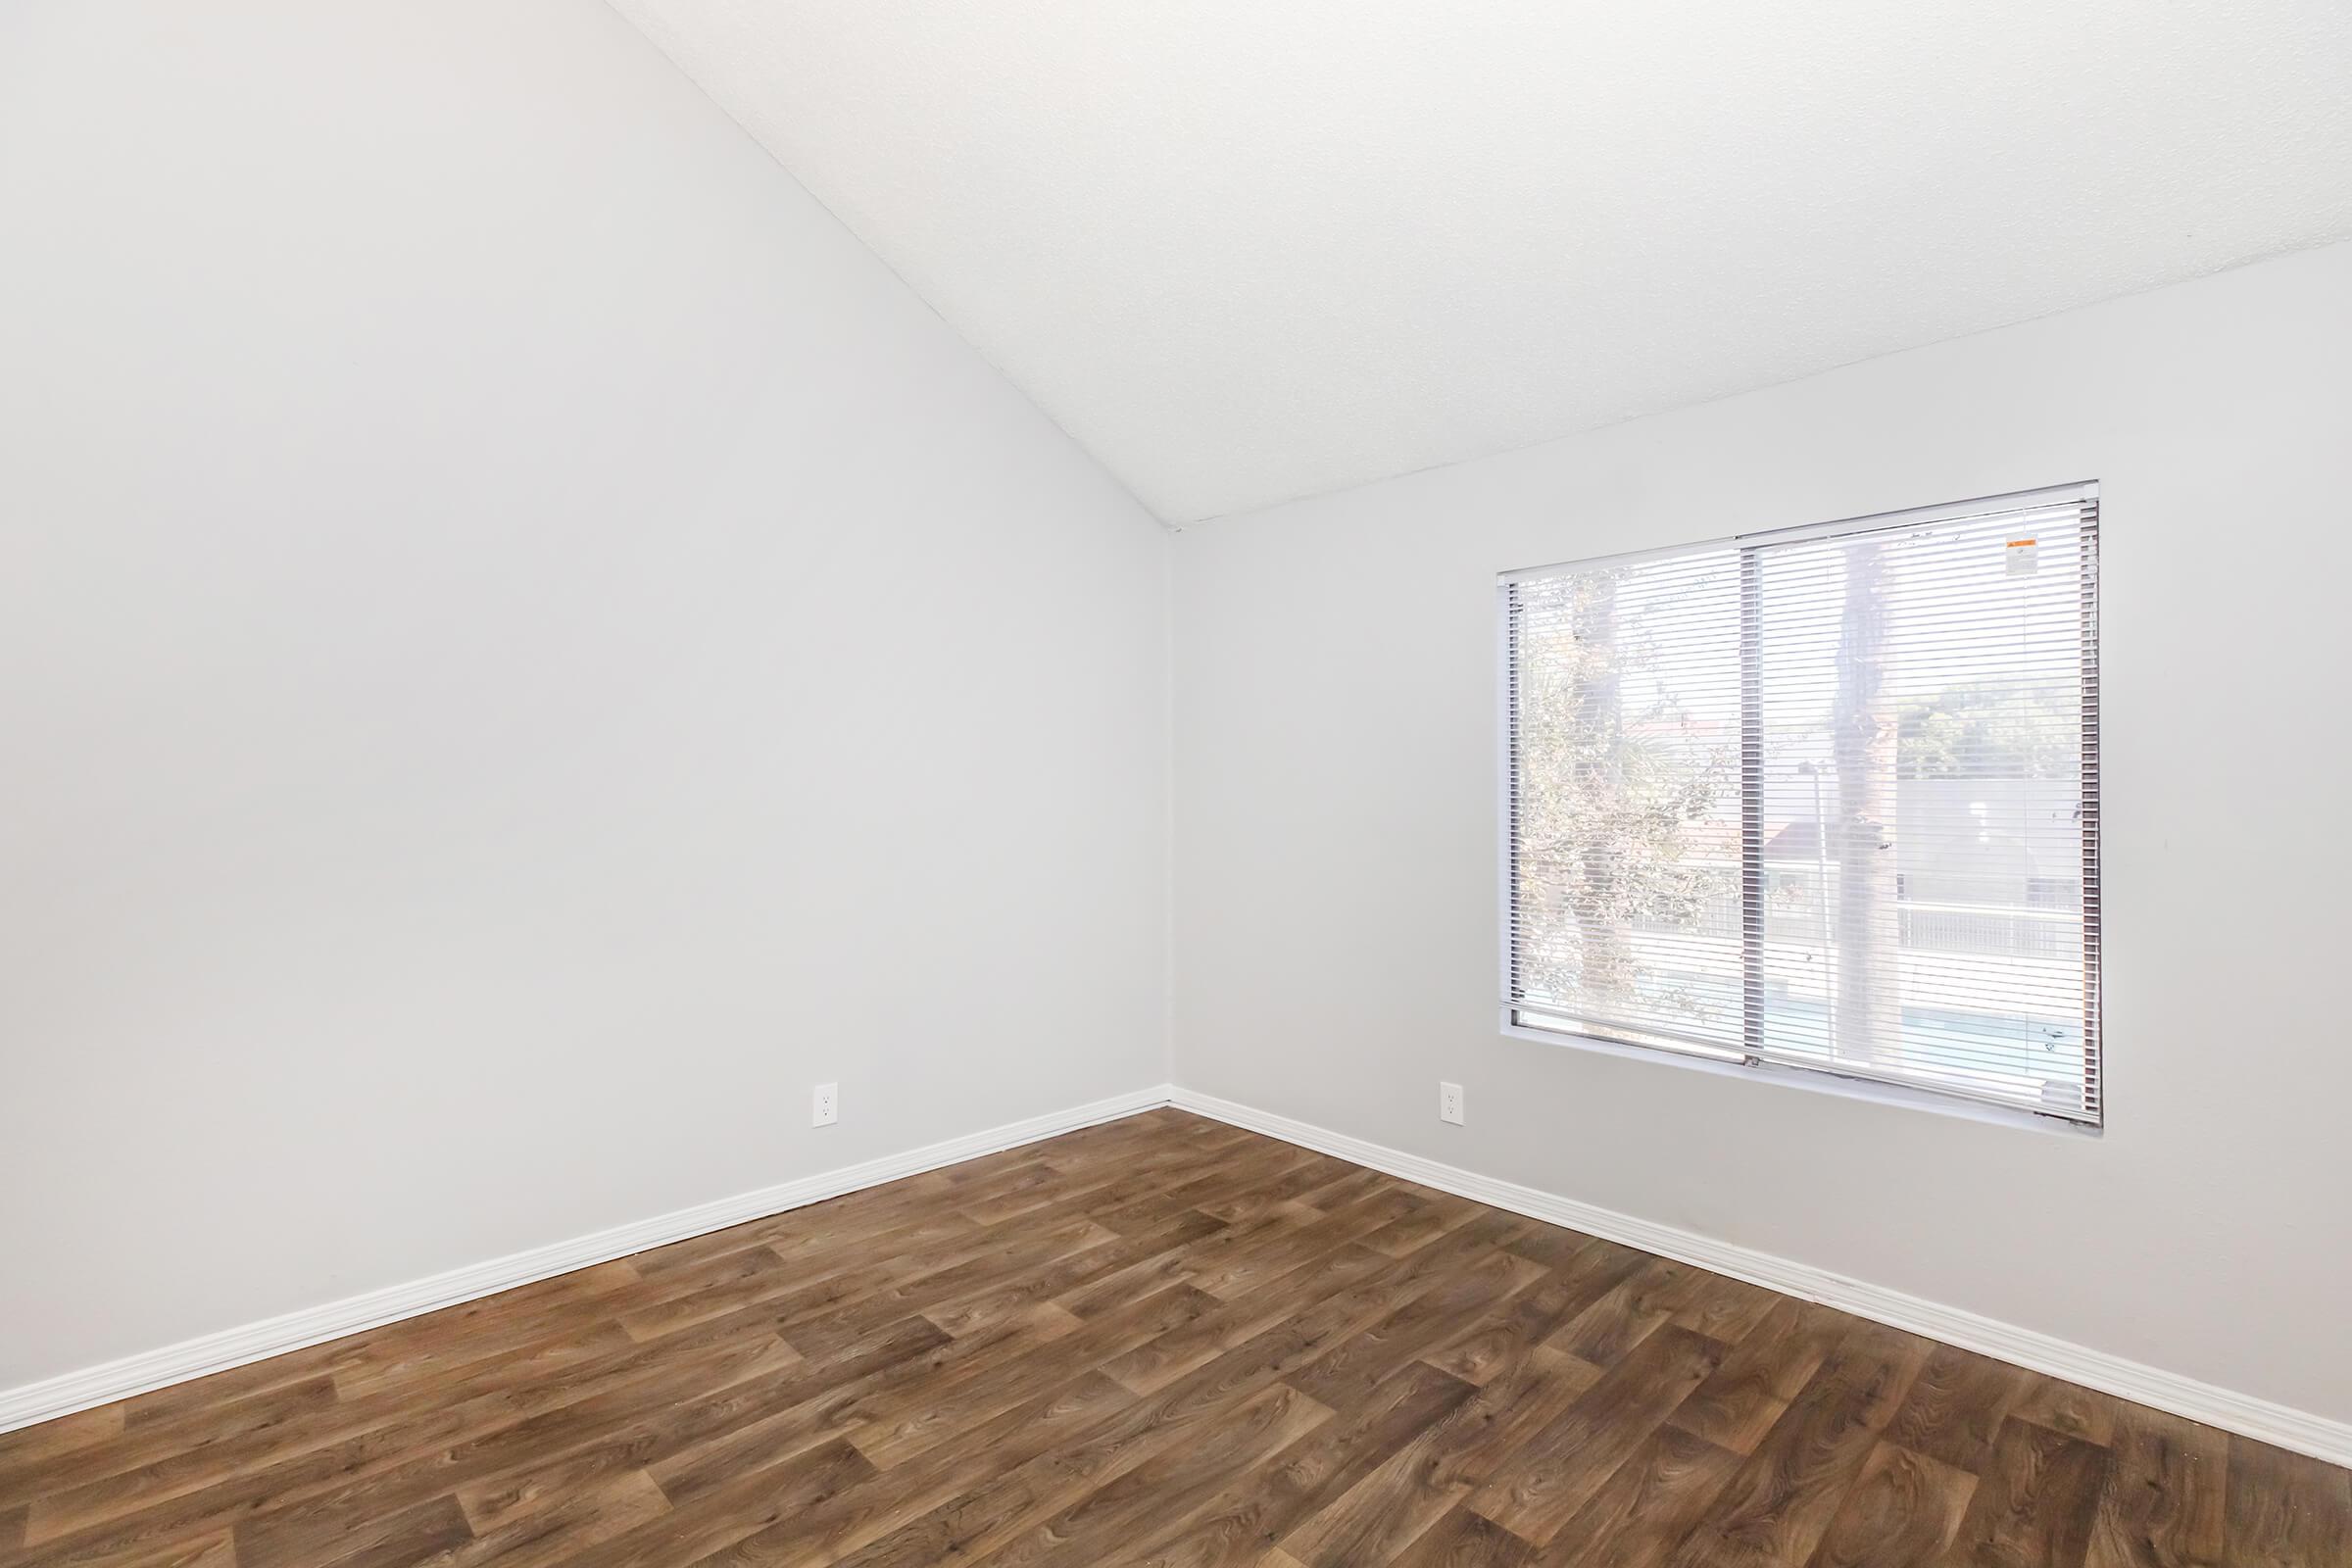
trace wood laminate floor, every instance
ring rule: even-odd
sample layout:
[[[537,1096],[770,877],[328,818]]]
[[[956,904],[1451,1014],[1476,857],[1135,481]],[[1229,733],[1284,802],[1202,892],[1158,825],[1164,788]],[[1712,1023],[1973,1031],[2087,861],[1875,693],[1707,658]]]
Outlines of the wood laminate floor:
[[[1174,1565],[1262,1568],[1993,1564],[2002,1565],[2352,1565],[2352,1474],[1887,1328],[1165,1109],[829,1201],[0,1438],[0,1564],[204,1568],[456,1568],[460,1565]]]

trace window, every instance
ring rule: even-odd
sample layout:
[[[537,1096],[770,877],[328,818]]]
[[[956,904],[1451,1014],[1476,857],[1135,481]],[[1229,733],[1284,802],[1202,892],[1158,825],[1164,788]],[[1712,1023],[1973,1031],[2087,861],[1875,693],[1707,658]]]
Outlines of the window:
[[[1890,1084],[2098,1124],[2097,489],[2086,484],[1686,548],[1508,573],[1501,584],[1507,665],[1506,1021],[1513,1025],[1706,1057],[1762,1071],[1804,1070]]]

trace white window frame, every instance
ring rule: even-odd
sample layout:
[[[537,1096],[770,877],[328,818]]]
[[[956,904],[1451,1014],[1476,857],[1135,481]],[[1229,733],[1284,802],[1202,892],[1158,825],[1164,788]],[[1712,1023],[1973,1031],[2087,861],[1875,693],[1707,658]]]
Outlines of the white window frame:
[[[2113,1098],[2105,1072],[2104,930],[2084,975],[2089,1013],[2100,1025],[2090,1043],[2100,1064],[2100,1119],[2087,1121],[1946,1094],[1936,1090],[1751,1057],[1641,1045],[1557,1027],[1523,1023],[1509,999],[1514,980],[1512,938],[1514,884],[1511,701],[1512,656],[1508,588],[1516,580],[1552,575],[1566,568],[1645,563],[1730,547],[1777,544],[1973,517],[1988,512],[2078,497],[2088,501],[2096,516],[2098,482],[2078,482],[1793,527],[1754,531],[1663,547],[1578,558],[1501,572],[1495,578],[1497,884],[1498,1024],[1503,1037],[1852,1100],[1914,1108],[1962,1119],[2075,1137],[2100,1138]],[[2086,659],[2095,672],[2104,633],[2097,603],[2099,571],[2091,573],[2092,638]],[[2102,720],[2093,690],[2085,727],[2094,752],[2100,743]],[[2096,888],[2095,848],[2085,890],[2091,896]]]

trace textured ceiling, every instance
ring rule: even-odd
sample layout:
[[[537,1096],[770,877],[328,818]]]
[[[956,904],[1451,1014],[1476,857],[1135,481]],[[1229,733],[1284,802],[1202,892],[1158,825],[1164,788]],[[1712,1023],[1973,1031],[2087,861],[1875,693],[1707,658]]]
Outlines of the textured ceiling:
[[[628,15],[962,332],[1166,519],[1194,519],[1521,445],[2164,283],[2352,232],[2352,5],[2340,0],[1872,0],[1826,4],[1272,0],[616,0]]]

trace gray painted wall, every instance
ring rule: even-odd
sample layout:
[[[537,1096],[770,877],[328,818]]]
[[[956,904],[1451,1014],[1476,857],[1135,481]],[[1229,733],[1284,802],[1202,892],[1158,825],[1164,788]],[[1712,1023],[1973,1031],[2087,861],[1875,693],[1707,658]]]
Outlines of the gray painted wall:
[[[2342,1128],[2352,1083],[2340,975],[2352,841],[2337,826],[2347,756],[2343,690],[2344,583],[2352,579],[2352,247],[2339,246],[1528,450],[1189,529],[1176,543],[1177,1057],[1180,1083],[1344,1133],[1887,1286],[2330,1417],[2352,1417],[2343,1304],[2352,1298],[2352,1161]],[[1496,570],[2088,478],[2102,481],[2108,1129],[2101,1139],[2008,1127],[1504,1037],[1496,1029]],[[1467,1126],[1437,1121],[1437,1081],[1466,1085]]]
[[[38,0],[0,16],[0,1387],[1164,1080],[1165,533],[612,11],[567,0],[81,5]],[[809,1089],[841,1083],[842,1123],[810,1130]]]
[[[1166,1072],[1166,536],[618,20],[597,5],[75,6],[40,0],[0,18],[0,734],[1,1387],[1158,1081]],[[2328,1415],[2352,1416],[2340,1305],[2352,1292],[2341,1113],[2352,1087],[2331,982],[2352,850],[2330,827],[2346,751],[2338,712],[2352,421],[2352,249],[2338,247],[1527,451],[1197,528],[1176,540],[1176,1072],[1190,1087],[1967,1308]],[[1494,571],[2086,477],[2105,484],[2109,1131],[2100,1141],[1990,1125],[1500,1037],[1495,1028]],[[806,1126],[815,1081],[843,1084],[842,1125]],[[1435,1121],[1438,1078],[1468,1085],[1468,1126]]]

